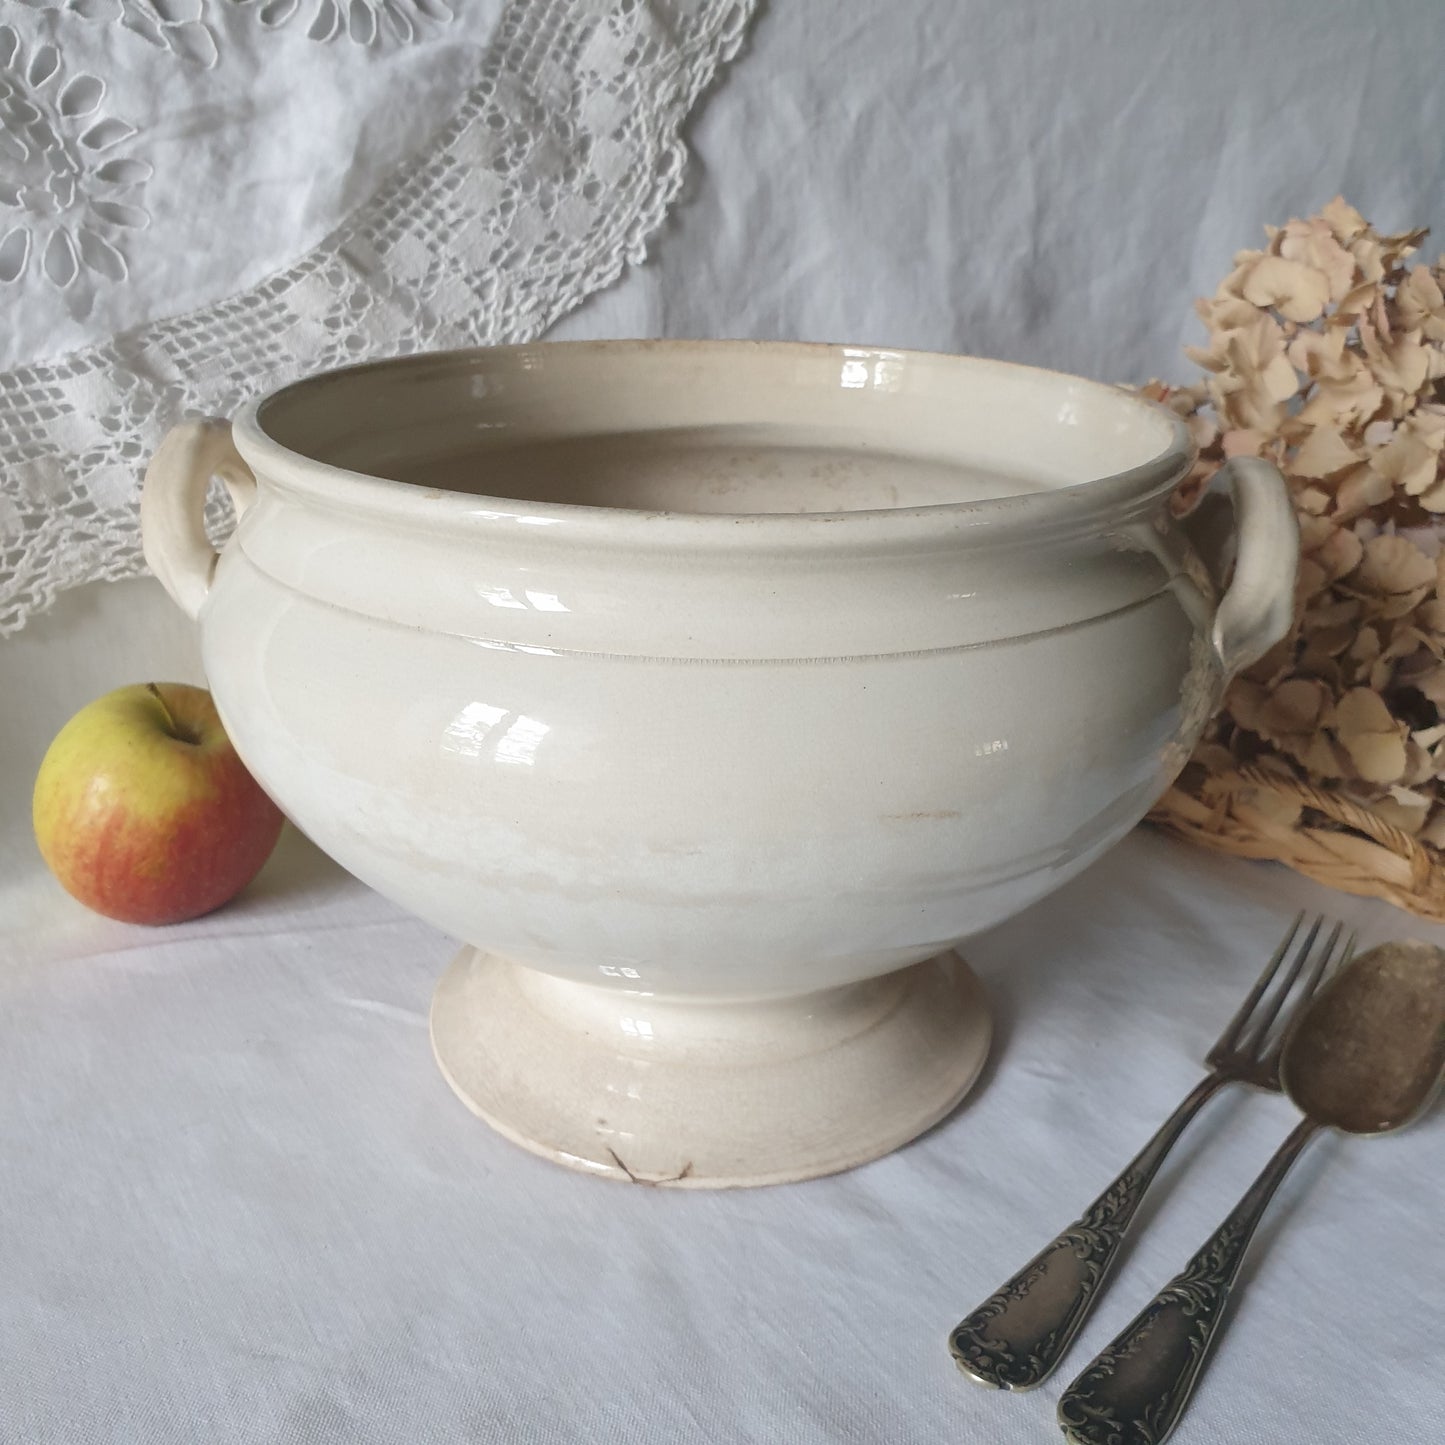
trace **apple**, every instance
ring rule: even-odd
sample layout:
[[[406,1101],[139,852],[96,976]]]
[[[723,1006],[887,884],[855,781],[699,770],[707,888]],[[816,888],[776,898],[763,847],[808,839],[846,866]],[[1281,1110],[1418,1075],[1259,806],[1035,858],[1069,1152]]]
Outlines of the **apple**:
[[[278,839],[284,816],[248,772],[226,734],[210,694],[204,689],[171,682],[122,687],[85,706],[66,723],[49,747],[38,772],[33,799],[33,824],[40,852],[57,879],[78,900],[98,912],[125,922],[156,924],[180,922],[210,912],[233,898],[260,870]]]

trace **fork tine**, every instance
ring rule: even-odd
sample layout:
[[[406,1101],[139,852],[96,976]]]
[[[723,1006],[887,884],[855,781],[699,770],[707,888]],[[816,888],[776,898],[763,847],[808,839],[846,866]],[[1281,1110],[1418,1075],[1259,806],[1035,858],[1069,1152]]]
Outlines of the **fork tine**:
[[[1337,921],[1324,948],[1317,958],[1306,979],[1303,991],[1305,995],[1311,995],[1318,986],[1326,970],[1331,964],[1343,930],[1344,923]],[[1346,940],[1344,950],[1339,961],[1344,962],[1352,954],[1355,936],[1353,931]]]
[[[1297,915],[1257,980],[1209,1053],[1211,1060],[1215,1055],[1234,1051],[1240,1035],[1273,979],[1292,944],[1305,917],[1303,910]]]
[[[1286,1000],[1290,995],[1314,947],[1320,931],[1326,920],[1322,915],[1316,915],[1303,942],[1297,950],[1282,983],[1257,1021],[1248,1031],[1248,1037],[1238,1045],[1242,1051],[1259,1055]],[[1328,959],[1329,949],[1327,945],[1323,955]]]
[[[1327,972],[1333,971],[1333,966],[1346,962],[1352,954],[1356,937],[1353,931],[1346,940],[1343,952],[1337,957],[1335,951],[1344,928],[1343,922],[1337,921],[1324,946],[1319,952],[1292,1006],[1291,1020],[1301,1017],[1305,1003],[1313,996]],[[1281,1031],[1261,1060],[1264,1067],[1272,1071],[1278,1066],[1289,1029]],[[1253,1045],[1256,1051],[1267,1036],[1261,1032]],[[1281,1002],[1288,992],[1287,986],[1281,993]]]

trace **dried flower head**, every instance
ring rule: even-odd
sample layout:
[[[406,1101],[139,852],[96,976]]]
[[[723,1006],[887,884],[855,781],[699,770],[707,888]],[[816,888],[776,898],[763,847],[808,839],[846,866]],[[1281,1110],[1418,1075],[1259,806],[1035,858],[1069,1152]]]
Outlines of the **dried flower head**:
[[[1201,457],[1175,503],[1189,508],[1227,456],[1256,455],[1275,461],[1289,482],[1301,524],[1302,558],[1296,620],[1291,635],[1236,681],[1193,758],[1194,793],[1208,799],[1210,779],[1242,767],[1273,770],[1339,794],[1431,846],[1445,847],[1445,351],[1445,263],[1407,265],[1426,232],[1383,235],[1338,197],[1315,216],[1270,229],[1266,248],[1241,252],[1213,298],[1197,303],[1208,341],[1188,353],[1206,373],[1200,383],[1179,389],[1152,383],[1144,390],[1189,420]]]

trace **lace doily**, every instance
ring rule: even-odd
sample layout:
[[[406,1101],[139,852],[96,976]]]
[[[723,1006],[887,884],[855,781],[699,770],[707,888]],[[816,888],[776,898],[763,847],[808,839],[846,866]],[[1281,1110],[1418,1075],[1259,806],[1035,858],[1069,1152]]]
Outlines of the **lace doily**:
[[[404,164],[336,230],[294,264],[215,304],[119,333],[53,359],[0,372],[0,636],[15,631],[67,586],[142,573],[136,495],[144,464],[170,425],[185,414],[231,414],[244,399],[309,371],[422,348],[528,340],[644,256],[644,246],[680,189],[686,160],[680,127],[700,94],[740,46],[755,0],[514,0],[502,11],[463,102],[420,158]],[[150,47],[199,73],[223,62],[214,10],[238,6],[266,27],[305,26],[309,41],[373,48],[405,42],[452,17],[444,0],[23,0],[52,30],[28,39],[14,24],[0,24],[0,295],[29,276],[57,288],[121,286],[148,219],[143,195],[154,168],[133,143],[137,129],[105,108],[105,82],[84,71],[66,72],[62,25],[123,25]],[[218,495],[210,521],[221,529],[226,511]]]

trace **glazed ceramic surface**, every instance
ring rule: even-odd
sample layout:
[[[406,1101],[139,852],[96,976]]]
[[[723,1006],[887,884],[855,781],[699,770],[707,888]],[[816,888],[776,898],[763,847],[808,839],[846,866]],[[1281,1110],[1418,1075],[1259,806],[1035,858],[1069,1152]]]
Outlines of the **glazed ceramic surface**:
[[[1288,624],[1298,541],[1283,484],[1263,463],[1234,464],[1237,563],[1225,601],[1167,502],[1191,454],[1177,419],[1116,389],[1047,372],[968,359],[842,347],[649,342],[541,345],[404,359],[308,379],[249,405],[235,421],[179,428],[152,464],[143,505],[148,558],[179,603],[199,619],[206,667],[222,717],[249,766],[300,827],[358,877],[467,944],[435,1005],[434,1036],[444,1070],[471,1105],[531,1148],[602,1173],[706,1184],[798,1178],[872,1158],[934,1122],[969,1087],[987,1046],[975,984],[950,949],[1064,882],[1132,827],[1181,765],[1231,672],[1275,642]],[[229,483],[241,520],[217,563],[200,528],[200,499],[213,472]]]

